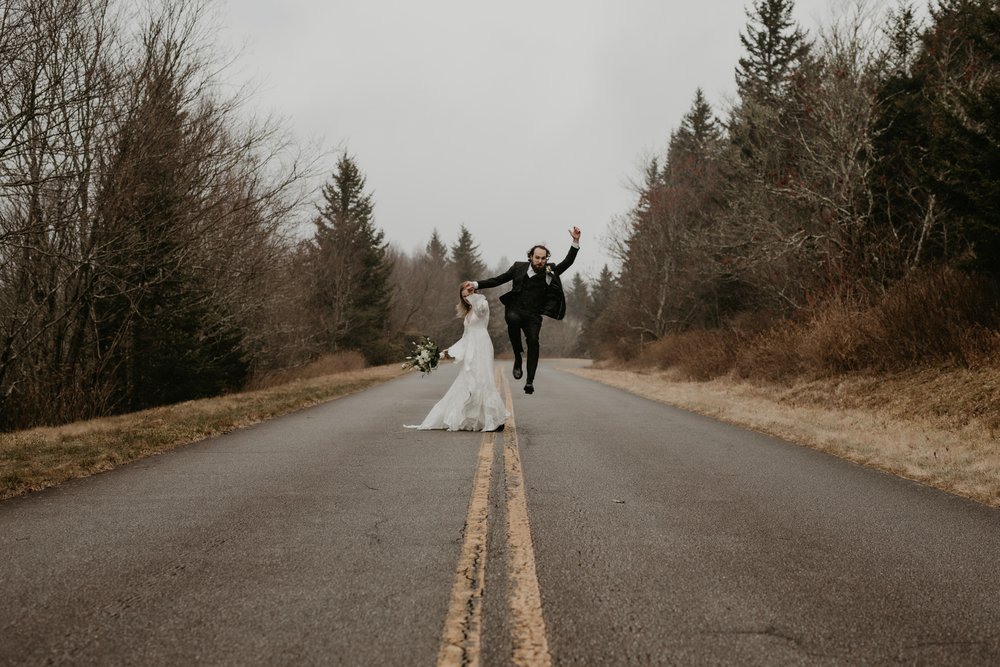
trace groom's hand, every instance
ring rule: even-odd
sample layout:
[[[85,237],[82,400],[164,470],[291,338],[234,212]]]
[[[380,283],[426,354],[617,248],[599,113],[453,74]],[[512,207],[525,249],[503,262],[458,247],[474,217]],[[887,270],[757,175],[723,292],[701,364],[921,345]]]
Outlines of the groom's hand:
[[[578,243],[581,235],[581,231],[578,227],[574,226],[569,231],[574,242],[574,243]]]
[[[471,281],[466,281],[462,283],[462,289],[464,290],[470,288],[476,289],[475,288],[475,284]]]

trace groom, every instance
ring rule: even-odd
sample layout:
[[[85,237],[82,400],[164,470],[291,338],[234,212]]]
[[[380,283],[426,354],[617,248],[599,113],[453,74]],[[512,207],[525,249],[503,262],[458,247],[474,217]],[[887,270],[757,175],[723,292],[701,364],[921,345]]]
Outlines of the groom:
[[[522,376],[522,330],[527,344],[527,376],[524,390],[528,395],[534,392],[533,382],[539,358],[539,336],[543,315],[559,320],[563,319],[566,309],[565,297],[559,276],[573,264],[579,249],[580,229],[574,226],[570,231],[573,243],[565,259],[558,265],[549,262],[550,253],[544,245],[535,245],[528,252],[528,262],[515,262],[504,274],[481,281],[468,281],[462,285],[478,289],[485,289],[499,286],[507,282],[512,282],[512,289],[499,298],[505,306],[505,319],[514,356],[513,377],[519,380]]]

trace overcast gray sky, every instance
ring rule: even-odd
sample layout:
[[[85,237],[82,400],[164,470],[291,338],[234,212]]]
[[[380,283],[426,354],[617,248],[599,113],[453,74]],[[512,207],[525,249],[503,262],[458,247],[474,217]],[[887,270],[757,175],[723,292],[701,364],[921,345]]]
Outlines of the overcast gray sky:
[[[470,229],[487,264],[518,259],[534,243],[547,243],[558,260],[569,245],[568,227],[576,225],[583,229],[582,250],[575,269],[590,278],[610,259],[604,247],[611,218],[626,211],[635,199],[626,184],[640,174],[645,157],[664,151],[669,134],[689,108],[699,85],[718,112],[735,91],[733,71],[742,50],[738,37],[746,22],[743,0],[510,0],[489,3],[463,0],[221,0],[223,42],[242,49],[234,72],[258,83],[253,108],[285,117],[301,142],[320,141],[328,148],[346,148],[357,160],[376,199],[376,221],[393,244],[408,252],[424,245],[435,227],[451,245],[462,223]],[[801,26],[814,36],[818,26],[829,24],[832,0],[797,0],[795,14]]]

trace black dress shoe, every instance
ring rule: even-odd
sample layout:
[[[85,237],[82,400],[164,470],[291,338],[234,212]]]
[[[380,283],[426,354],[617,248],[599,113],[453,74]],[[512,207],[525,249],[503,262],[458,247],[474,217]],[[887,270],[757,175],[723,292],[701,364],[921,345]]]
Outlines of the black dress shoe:
[[[492,430],[495,432],[500,432],[504,431],[505,427],[505,423],[502,423],[494,429]]]
[[[532,383],[528,382],[524,387],[524,392],[527,394],[533,394],[534,392],[534,388]]]
[[[514,379],[518,380],[523,376],[520,360],[515,360],[512,372]]]

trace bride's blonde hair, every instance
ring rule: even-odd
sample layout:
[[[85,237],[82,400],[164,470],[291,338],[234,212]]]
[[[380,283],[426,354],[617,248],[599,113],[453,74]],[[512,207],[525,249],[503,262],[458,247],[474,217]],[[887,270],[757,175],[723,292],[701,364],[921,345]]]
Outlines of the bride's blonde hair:
[[[464,318],[472,309],[471,305],[467,302],[463,293],[465,288],[463,283],[459,288],[459,295],[460,299],[458,304],[456,304],[456,317],[460,318]]]

